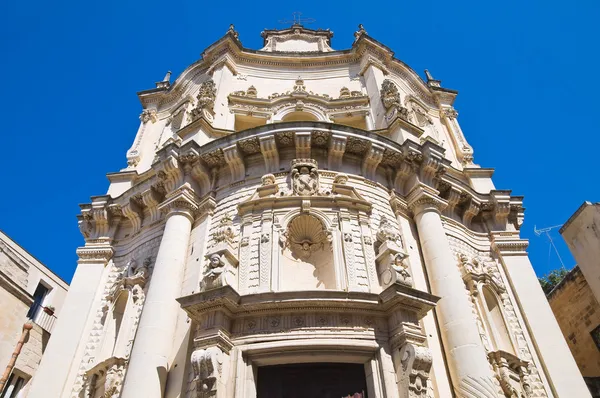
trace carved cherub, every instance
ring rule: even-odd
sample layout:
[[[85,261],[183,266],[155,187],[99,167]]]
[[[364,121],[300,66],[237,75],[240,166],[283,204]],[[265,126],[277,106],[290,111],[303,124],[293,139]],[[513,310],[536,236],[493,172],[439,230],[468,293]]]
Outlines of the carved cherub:
[[[208,268],[204,276],[210,278],[216,278],[222,274],[224,270],[225,264],[220,255],[216,253],[210,256],[209,259]]]
[[[409,256],[403,253],[397,253],[394,258],[391,264],[391,268],[397,273],[399,277],[401,277],[405,284],[411,283],[411,276],[407,269],[407,266],[404,261],[407,257]]]

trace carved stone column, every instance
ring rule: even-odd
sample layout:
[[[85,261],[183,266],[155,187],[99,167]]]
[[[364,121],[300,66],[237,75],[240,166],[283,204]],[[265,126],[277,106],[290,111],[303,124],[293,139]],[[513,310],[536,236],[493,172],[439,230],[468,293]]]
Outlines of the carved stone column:
[[[176,300],[180,293],[185,262],[194,214],[198,209],[198,201],[192,190],[185,186],[172,193],[160,207],[166,214],[166,224],[157,256],[144,307],[137,332],[123,389],[122,398],[142,397],[149,398],[162,398],[168,371],[168,362],[171,352],[179,306]]]
[[[455,393],[460,397],[496,398],[497,394],[492,372],[472,312],[459,269],[454,263],[454,259],[439,215],[447,203],[438,197],[436,191],[426,186],[416,186],[409,194],[407,199],[409,208],[413,212],[431,288],[431,292],[441,298],[436,308],[441,335]]]

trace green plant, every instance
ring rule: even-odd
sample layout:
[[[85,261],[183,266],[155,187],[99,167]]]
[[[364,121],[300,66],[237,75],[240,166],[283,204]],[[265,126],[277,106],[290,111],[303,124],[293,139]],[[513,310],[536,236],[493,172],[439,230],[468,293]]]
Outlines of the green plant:
[[[547,296],[560,282],[569,272],[566,268],[560,268],[550,271],[549,273],[538,279],[543,290]]]

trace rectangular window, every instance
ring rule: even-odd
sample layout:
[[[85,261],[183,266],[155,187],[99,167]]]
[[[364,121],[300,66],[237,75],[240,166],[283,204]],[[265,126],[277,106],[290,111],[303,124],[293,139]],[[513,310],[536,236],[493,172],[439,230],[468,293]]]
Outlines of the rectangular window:
[[[30,319],[35,319],[36,316],[42,308],[41,307],[44,300],[50,289],[41,283],[39,282],[33,295],[34,301],[29,310],[27,316]]]

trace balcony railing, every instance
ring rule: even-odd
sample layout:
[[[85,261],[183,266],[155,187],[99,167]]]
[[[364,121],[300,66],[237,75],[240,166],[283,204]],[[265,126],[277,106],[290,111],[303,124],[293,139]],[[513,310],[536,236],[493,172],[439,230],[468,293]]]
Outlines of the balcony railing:
[[[55,322],[57,318],[54,314],[54,311],[49,309],[42,305],[34,302],[31,306],[28,312],[27,317],[31,320],[49,333],[51,333]]]

